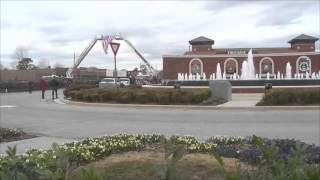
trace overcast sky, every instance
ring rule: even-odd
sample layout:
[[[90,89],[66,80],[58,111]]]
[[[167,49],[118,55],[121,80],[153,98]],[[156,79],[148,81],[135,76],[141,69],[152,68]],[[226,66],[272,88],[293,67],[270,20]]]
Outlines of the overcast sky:
[[[16,47],[22,46],[28,49],[29,56],[37,63],[44,58],[52,66],[57,62],[66,66],[71,66],[73,62],[73,53],[80,54],[96,34],[102,34],[107,35],[119,32],[132,43],[155,68],[162,69],[162,54],[181,54],[188,50],[188,41],[202,35],[215,40],[215,48],[235,47],[289,47],[287,41],[302,33],[319,37],[319,19],[320,7],[319,0],[275,1],[220,1],[156,1],[152,2],[140,1],[52,1],[39,2],[35,1],[1,1],[1,63],[8,68],[13,60],[12,55]],[[107,55],[102,50],[101,42],[98,42],[81,65],[87,67],[95,66],[102,68],[113,68],[113,56],[111,52]],[[120,69],[124,68],[131,69],[140,65],[141,61],[126,44],[121,43],[117,58],[117,64]],[[319,51],[319,41],[316,47]]]

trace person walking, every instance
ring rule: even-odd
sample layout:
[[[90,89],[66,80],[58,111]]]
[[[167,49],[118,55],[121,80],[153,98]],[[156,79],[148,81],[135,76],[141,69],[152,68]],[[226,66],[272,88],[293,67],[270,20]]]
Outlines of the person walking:
[[[31,95],[33,88],[33,83],[34,82],[30,81],[28,83],[28,91]]]
[[[59,85],[59,83],[57,79],[56,80],[56,76],[53,76],[53,78],[50,82],[50,86],[52,90],[52,98],[54,101],[54,95],[55,93],[55,97],[58,98],[57,90]]]
[[[46,98],[45,97],[45,92],[47,88],[47,84],[45,80],[43,79],[42,78],[39,82],[39,86],[41,91],[42,91],[42,99]]]

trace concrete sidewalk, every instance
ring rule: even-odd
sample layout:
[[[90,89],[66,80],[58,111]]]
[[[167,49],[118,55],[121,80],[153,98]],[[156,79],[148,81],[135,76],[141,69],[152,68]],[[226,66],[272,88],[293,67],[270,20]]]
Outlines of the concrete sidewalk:
[[[232,96],[232,100],[226,103],[218,105],[218,107],[237,107],[255,107],[257,103],[261,100],[264,94],[260,93],[248,94],[237,94],[233,93]]]
[[[53,143],[62,144],[69,142],[72,142],[78,140],[76,139],[67,139],[51,137],[37,137],[35,138],[27,139],[16,141],[1,143],[0,144],[0,154],[5,154],[5,152],[9,146],[12,147],[15,145],[17,145],[17,154],[21,154],[31,149],[50,149]]]

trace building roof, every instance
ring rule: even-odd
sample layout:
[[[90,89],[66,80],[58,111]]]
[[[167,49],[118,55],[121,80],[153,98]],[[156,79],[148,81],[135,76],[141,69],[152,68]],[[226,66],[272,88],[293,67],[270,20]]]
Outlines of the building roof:
[[[186,55],[199,54],[203,55],[206,54],[227,54],[232,53],[234,52],[236,54],[247,54],[250,49],[254,50],[253,51],[253,54],[259,54],[278,53],[290,53],[299,52],[298,50],[289,48],[281,47],[275,47],[271,48],[216,48],[211,51],[206,52],[206,51],[201,52],[199,51],[191,51],[183,53]]]
[[[190,44],[193,45],[210,45],[214,44],[214,40],[208,38],[203,36],[199,36],[201,37],[198,37],[189,41]]]
[[[300,35],[294,38],[289,41],[288,42],[288,43],[301,42],[314,42],[318,40],[318,38],[311,36],[303,34]]]

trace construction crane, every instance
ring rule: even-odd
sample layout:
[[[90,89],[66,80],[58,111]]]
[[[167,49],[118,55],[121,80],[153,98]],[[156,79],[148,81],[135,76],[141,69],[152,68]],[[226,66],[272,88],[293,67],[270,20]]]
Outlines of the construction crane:
[[[89,44],[80,55],[75,61],[75,62],[72,68],[69,68],[66,73],[66,77],[69,78],[73,78],[77,68],[84,59],[88,54],[93,47],[96,43],[98,40],[102,40],[103,39],[103,35],[99,34],[101,35],[96,35]]]
[[[124,40],[122,41],[126,42],[127,45],[134,50],[134,51],[143,62],[147,65],[148,69],[152,76],[156,76],[157,73],[155,68],[145,59],[142,55],[132,44],[129,40],[125,39],[121,36],[120,35],[116,35],[115,34],[114,39],[119,40]]]
[[[100,34],[94,37],[94,38],[84,50],[76,60],[72,68],[69,68],[66,73],[66,77],[69,78],[73,78],[76,71],[76,70],[80,64],[88,54],[98,40],[103,40],[103,35]],[[157,71],[156,70],[142,55],[132,44],[129,40],[125,39],[121,36],[118,34],[111,37],[116,40],[121,40],[125,42],[126,42],[131,49],[133,49],[133,50],[143,62],[147,65],[149,73],[153,76],[155,76],[157,75]]]

